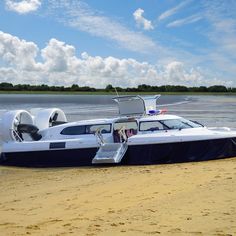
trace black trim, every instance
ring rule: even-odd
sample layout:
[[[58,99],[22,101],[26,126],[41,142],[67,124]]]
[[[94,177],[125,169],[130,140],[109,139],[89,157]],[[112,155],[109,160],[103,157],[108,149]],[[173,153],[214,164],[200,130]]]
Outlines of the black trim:
[[[54,143],[50,143],[49,148],[52,149],[65,148],[66,144],[66,142],[56,142]]]

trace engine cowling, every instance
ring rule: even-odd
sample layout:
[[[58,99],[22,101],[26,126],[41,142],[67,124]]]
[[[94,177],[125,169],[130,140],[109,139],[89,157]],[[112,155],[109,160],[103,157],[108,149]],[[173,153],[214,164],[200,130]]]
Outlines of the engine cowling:
[[[11,141],[21,141],[21,139],[19,135],[18,134],[18,126],[21,124],[26,124],[33,125],[34,121],[33,122],[33,118],[30,113],[24,110],[12,110],[14,111],[9,111],[3,114],[1,118],[0,125],[0,135],[2,140],[6,142]]]
[[[68,122],[64,112],[61,109],[57,108],[49,108],[45,109],[41,108],[35,108],[37,109],[33,109],[30,111],[34,118],[34,123],[38,128],[40,130],[48,128],[52,126],[53,126]]]

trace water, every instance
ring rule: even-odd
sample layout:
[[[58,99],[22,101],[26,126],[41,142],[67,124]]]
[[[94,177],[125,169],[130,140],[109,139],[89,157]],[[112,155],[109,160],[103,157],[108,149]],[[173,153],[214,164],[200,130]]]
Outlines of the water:
[[[32,108],[48,108],[57,107],[63,110],[66,114],[69,122],[78,120],[108,117],[114,117],[118,115],[118,110],[116,104],[112,99],[113,96],[109,95],[46,95],[42,94],[38,95],[26,94],[25,95],[19,94],[0,94],[0,115],[7,110],[22,109],[29,110]],[[174,114],[185,117],[185,118],[198,121],[208,126],[219,126],[236,127],[235,121],[236,107],[236,96],[195,96],[173,95],[163,95],[158,101],[159,108],[167,108],[169,114]]]

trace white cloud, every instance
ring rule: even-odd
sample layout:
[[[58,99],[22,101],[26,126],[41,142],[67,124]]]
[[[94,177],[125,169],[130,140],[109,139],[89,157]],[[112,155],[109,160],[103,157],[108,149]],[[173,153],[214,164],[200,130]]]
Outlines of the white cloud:
[[[145,30],[150,30],[154,29],[153,25],[152,25],[151,21],[148,20],[143,17],[144,10],[140,8],[138,8],[133,14],[135,20],[138,26],[144,27],[142,28]]]
[[[38,52],[38,48],[37,45],[32,42],[27,42],[24,40],[20,40],[20,39],[9,34],[4,33],[0,31],[0,56],[4,62],[8,64],[9,65],[13,65],[17,68],[23,70],[37,70],[38,65],[35,61]]]
[[[158,18],[158,20],[163,20],[170,17],[175,14],[177,13],[184,7],[192,1],[193,0],[186,0],[182,2],[176,6],[162,13]]]
[[[81,54],[81,58],[76,56],[76,51],[74,47],[56,39],[51,39],[44,49],[39,50],[37,46],[32,42],[27,42],[11,35],[6,33],[0,32],[0,66],[0,82],[21,83],[42,84],[71,86],[73,84],[77,84],[80,86],[89,86],[99,88],[103,88],[108,84],[112,84],[113,86],[132,87],[142,84],[157,85],[176,84],[192,86],[203,85],[211,85],[211,78],[205,78],[203,72],[198,68],[187,67],[183,62],[175,61],[170,61],[166,64],[160,65],[151,64],[146,62],[140,62],[134,59],[120,59],[113,57],[90,56],[85,52]],[[222,85],[227,82],[221,81]],[[36,61],[37,57],[40,61]]]
[[[45,48],[41,50],[41,55],[44,60],[44,69],[49,72],[63,72],[67,71],[73,62],[75,58],[75,49],[74,47],[70,45],[66,45],[66,44],[55,39],[51,39],[48,44]]]
[[[149,53],[157,50],[157,46],[154,41],[150,38],[139,32],[134,31],[129,29],[118,21],[111,18],[105,16],[97,12],[88,6],[85,2],[79,1],[57,0],[59,1],[52,0],[48,0],[48,14],[58,21],[63,23],[78,30],[86,32],[94,36],[100,37],[117,43],[121,47],[132,51],[144,53]]]
[[[202,16],[198,15],[200,14],[196,14],[182,19],[176,20],[168,24],[167,23],[167,27],[178,27],[189,24],[194,23],[202,19]]]
[[[10,0],[5,0],[5,3],[8,10],[16,12],[20,14],[25,14],[30,12],[35,11],[39,8],[41,4],[41,0],[24,0],[20,1]]]

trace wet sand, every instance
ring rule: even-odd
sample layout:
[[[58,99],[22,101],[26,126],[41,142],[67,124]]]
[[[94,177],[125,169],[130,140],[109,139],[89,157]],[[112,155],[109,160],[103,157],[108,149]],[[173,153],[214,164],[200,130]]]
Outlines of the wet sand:
[[[222,160],[194,163],[173,164],[169,165],[135,166],[107,167],[81,168],[33,169],[8,167],[0,167],[0,235],[92,235],[212,235],[223,236],[236,235],[236,158]]]

